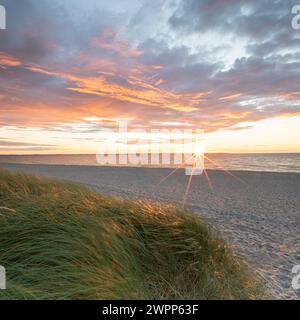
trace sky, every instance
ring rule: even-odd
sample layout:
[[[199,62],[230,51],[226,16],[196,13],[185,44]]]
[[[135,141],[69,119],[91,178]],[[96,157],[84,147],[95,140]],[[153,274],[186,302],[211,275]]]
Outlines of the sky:
[[[294,30],[291,25],[293,1],[287,0],[226,0],[109,0],[69,0],[0,0],[6,10],[7,30],[0,30],[0,154],[77,153],[95,153],[100,144],[99,133],[105,129],[114,130],[120,121],[127,121],[129,129],[145,131],[164,129],[202,129],[205,133],[205,147],[207,152],[300,152],[300,30]]]

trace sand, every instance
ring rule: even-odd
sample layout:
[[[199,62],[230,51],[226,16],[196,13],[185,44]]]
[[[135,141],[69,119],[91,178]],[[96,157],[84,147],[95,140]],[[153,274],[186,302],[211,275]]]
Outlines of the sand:
[[[191,185],[185,204],[213,225],[232,245],[234,250],[245,258],[256,272],[264,279],[273,297],[279,299],[300,299],[300,290],[296,291],[292,289],[292,267],[300,264],[300,174],[292,173],[278,173],[235,171],[235,177],[221,171],[208,171],[212,186],[212,190],[204,176],[194,176]],[[181,206],[189,176],[185,176],[183,170],[179,170],[166,180],[159,184],[160,181],[170,173],[173,169],[129,168],[78,166],[44,165],[1,164],[0,167],[82,183],[101,193],[126,198],[140,198],[158,201],[175,203]]]

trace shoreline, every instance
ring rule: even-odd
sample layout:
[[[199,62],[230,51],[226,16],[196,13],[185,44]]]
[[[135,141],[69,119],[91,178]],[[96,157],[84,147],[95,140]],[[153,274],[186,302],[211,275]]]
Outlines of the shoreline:
[[[135,169],[140,170],[138,169],[147,170],[169,170],[171,171],[177,169],[177,171],[184,171],[186,167],[179,168],[175,166],[174,167],[168,166],[164,167],[160,166],[154,167],[156,166],[136,166],[126,165],[119,166],[113,165],[102,165],[94,164],[96,165],[76,164],[56,164],[28,163],[6,162],[0,162],[0,168],[8,166],[8,167],[13,166],[44,167],[62,167],[89,168],[112,169]],[[233,173],[253,173],[262,174],[260,173],[267,174],[282,174],[299,175],[300,177],[300,172],[296,171],[266,171],[262,170],[232,169],[228,169],[224,170],[220,169],[209,168],[204,170],[208,172],[224,173],[228,172]]]
[[[291,286],[293,275],[291,271],[294,265],[300,264],[300,238],[299,234],[300,222],[300,173],[234,171],[234,177],[220,170],[207,170],[213,187],[212,191],[204,176],[195,176],[185,202],[186,207],[190,208],[217,229],[232,246],[236,252],[244,257],[261,277],[267,281],[268,288],[274,297],[280,299],[300,299],[300,291],[294,291]],[[183,170],[178,170],[164,182],[158,183],[174,169],[166,168],[103,167],[96,166],[60,165],[45,165],[5,164],[1,163],[0,168],[39,175],[82,184],[98,192],[106,195],[132,199],[145,199],[157,202],[168,202],[181,206],[187,182],[189,177],[184,175]]]

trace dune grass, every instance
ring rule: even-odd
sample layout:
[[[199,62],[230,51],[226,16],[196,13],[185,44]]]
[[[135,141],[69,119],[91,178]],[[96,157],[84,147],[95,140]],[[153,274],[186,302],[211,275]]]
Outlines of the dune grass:
[[[22,174],[14,174],[7,171],[0,171],[0,264],[6,268],[7,278],[7,290],[0,290],[0,299],[258,299],[264,296],[263,287],[242,261],[231,252],[227,245],[212,232],[200,218],[188,212],[166,205],[161,205],[144,202],[127,202],[101,196],[83,187]]]

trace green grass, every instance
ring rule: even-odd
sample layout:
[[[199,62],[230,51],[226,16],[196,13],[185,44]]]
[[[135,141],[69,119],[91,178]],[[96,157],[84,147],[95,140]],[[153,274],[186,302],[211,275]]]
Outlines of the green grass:
[[[242,261],[231,252],[227,245],[212,232],[200,218],[188,212],[166,205],[161,205],[144,202],[126,202],[102,196],[80,186],[21,174],[14,174],[7,171],[0,171],[0,264],[6,268],[7,278],[7,290],[0,290],[0,299],[238,299],[258,299],[264,297],[263,287]]]

